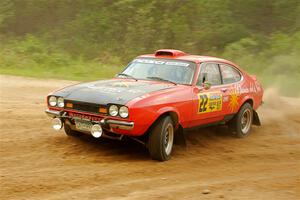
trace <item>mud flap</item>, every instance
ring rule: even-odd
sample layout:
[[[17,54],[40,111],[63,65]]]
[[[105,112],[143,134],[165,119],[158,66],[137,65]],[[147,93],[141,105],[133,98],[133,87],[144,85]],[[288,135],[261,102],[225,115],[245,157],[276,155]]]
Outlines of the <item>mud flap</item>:
[[[186,147],[186,142],[185,133],[184,129],[180,126],[179,126],[175,133],[174,138],[174,144],[179,145],[182,147]]]
[[[261,124],[258,114],[254,109],[253,112],[253,125],[260,126],[261,126]]]

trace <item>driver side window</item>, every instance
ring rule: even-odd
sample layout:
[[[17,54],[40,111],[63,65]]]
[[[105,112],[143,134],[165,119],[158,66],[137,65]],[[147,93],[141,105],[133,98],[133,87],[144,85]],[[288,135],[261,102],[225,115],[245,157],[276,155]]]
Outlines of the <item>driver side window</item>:
[[[221,82],[221,77],[219,68],[218,64],[212,63],[207,63],[202,65],[200,71],[197,82],[197,86],[198,84],[199,86],[206,82],[211,84],[212,85],[221,85],[222,81]]]

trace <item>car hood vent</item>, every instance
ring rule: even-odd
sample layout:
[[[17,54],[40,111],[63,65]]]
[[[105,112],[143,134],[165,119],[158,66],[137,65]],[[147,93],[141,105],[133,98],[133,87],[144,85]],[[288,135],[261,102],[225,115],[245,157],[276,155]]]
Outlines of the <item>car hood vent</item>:
[[[182,51],[178,50],[170,49],[159,49],[161,50],[157,50],[155,53],[155,56],[158,57],[162,56],[163,57],[175,57],[182,56],[186,55],[186,53]]]

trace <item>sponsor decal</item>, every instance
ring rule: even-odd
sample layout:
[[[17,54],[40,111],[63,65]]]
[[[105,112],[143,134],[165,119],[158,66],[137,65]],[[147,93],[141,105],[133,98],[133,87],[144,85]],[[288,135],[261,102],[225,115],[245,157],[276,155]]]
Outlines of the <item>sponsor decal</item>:
[[[257,89],[255,85],[256,84],[250,83],[250,89],[249,89],[251,93],[257,93]]]
[[[111,85],[114,87],[124,87],[128,88],[129,86],[130,85],[126,82],[116,82]]]
[[[130,93],[136,94],[143,93],[143,91],[138,89],[131,89],[127,91]]]
[[[236,94],[238,95],[246,93],[249,93],[249,88],[242,87],[240,84],[236,84],[234,88]]]
[[[249,86],[243,86],[239,84],[236,84],[231,90],[229,98],[229,102],[228,105],[231,112],[236,112],[239,107],[239,99],[240,95],[251,93],[256,93],[257,91],[257,89],[255,85],[251,83],[250,84]]]
[[[91,85],[87,86],[87,88],[84,88],[80,90],[83,91],[90,91],[91,89],[101,91],[103,93],[112,94],[112,93],[116,94],[117,93],[121,93],[122,91],[116,87],[114,88],[115,87],[102,86]]]
[[[230,108],[231,112],[233,112],[237,109],[239,105],[238,101],[239,97],[239,94],[237,90],[235,89],[233,89],[230,93],[229,104],[228,103],[229,107],[229,110]]]
[[[68,115],[72,118],[78,118],[84,120],[99,121],[101,121],[102,118],[97,117],[89,115],[85,115],[77,113],[69,112]]]
[[[223,103],[230,101],[229,100],[229,96],[224,96],[223,99]]]
[[[257,91],[257,90],[256,86],[252,83],[251,82],[249,88],[248,86],[244,87],[246,86],[241,86],[240,84],[236,84],[235,87],[236,93],[239,95],[246,93],[256,93]]]
[[[211,112],[220,111],[222,110],[222,94],[218,93],[200,93],[202,94],[198,94],[199,102],[198,111],[199,115],[201,113],[207,113]]]
[[[186,67],[190,65],[189,63],[181,62],[167,61],[159,60],[143,59],[135,59],[134,62],[143,63],[149,64],[164,65],[180,66],[182,66]]]

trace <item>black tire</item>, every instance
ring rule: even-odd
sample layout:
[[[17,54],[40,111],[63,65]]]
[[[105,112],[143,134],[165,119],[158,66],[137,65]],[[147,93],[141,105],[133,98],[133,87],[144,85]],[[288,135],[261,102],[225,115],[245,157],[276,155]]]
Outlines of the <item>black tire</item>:
[[[249,135],[251,131],[251,127],[253,120],[253,109],[251,105],[249,103],[245,103],[240,109],[239,111],[234,118],[230,121],[229,126],[230,129],[236,137],[241,138],[247,137]]]
[[[148,148],[151,158],[156,160],[163,161],[169,160],[171,157],[174,139],[174,124],[170,116],[166,116],[161,118],[154,124],[154,125],[151,129],[149,135],[148,144]]]
[[[83,134],[77,131],[72,130],[70,126],[68,124],[64,123],[64,130],[67,136],[77,137],[81,135]]]

